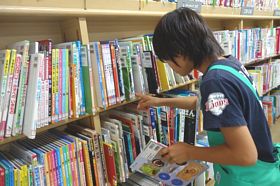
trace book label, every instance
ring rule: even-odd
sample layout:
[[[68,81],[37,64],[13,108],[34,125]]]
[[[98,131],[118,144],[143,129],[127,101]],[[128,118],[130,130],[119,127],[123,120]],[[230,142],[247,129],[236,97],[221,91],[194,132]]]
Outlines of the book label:
[[[242,7],[241,9],[241,13],[239,14],[244,15],[253,15],[254,11],[254,7]]]
[[[276,9],[275,11],[274,9],[274,14],[272,15],[276,16],[280,16],[280,9]]]
[[[191,9],[196,12],[199,13],[201,12],[202,3],[200,2],[189,0],[178,0],[177,5],[177,9],[182,7],[186,7]]]

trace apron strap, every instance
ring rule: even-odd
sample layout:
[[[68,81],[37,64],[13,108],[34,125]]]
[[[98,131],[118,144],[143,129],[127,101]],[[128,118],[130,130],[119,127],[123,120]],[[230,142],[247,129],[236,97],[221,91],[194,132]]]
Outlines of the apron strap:
[[[253,93],[258,101],[260,101],[260,99],[257,93],[257,91],[253,86],[251,82],[250,82],[248,78],[245,77],[235,69],[229,66],[223,65],[214,65],[209,68],[209,72],[210,70],[214,70],[217,69],[226,71],[230,73],[236,77],[244,83]]]

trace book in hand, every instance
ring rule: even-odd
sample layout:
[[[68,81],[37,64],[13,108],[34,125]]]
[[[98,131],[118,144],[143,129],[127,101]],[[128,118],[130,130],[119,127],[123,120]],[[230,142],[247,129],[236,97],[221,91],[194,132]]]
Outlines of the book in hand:
[[[136,171],[151,177],[167,185],[172,185],[183,186],[187,185],[200,175],[207,170],[208,166],[202,162],[194,161],[190,161],[183,165],[173,164],[167,163],[169,162],[164,161],[158,153],[162,148],[166,147],[166,146],[151,139],[144,149],[137,157],[130,167],[133,172]]]

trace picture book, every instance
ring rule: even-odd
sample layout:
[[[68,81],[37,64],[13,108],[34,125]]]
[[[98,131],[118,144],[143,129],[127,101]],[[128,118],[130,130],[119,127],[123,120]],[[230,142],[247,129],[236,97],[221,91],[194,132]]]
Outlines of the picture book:
[[[171,164],[163,160],[159,154],[158,154],[160,150],[166,146],[151,139],[144,149],[138,156],[135,160],[130,167],[133,172],[137,172],[136,171],[151,177],[167,185],[179,185],[183,186],[187,185],[193,181],[197,177],[207,170],[208,166],[202,162],[196,161],[189,161],[182,165],[175,164]]]

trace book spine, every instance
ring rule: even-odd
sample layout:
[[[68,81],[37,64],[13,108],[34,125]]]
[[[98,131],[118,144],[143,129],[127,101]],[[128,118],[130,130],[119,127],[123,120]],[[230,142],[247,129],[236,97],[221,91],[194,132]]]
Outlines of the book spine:
[[[87,54],[87,61],[89,69],[89,74],[90,88],[92,105],[92,111],[90,112],[95,113],[96,113],[97,104],[96,101],[95,97],[96,95],[95,96],[96,92],[95,90],[94,83],[93,71],[92,67],[93,69],[92,62],[93,60],[91,54],[90,44],[88,44],[87,46],[86,44]]]
[[[106,87],[105,75],[104,71],[105,73],[103,62],[104,64],[102,53],[101,45],[98,41],[97,45],[98,43],[98,51],[97,49],[98,53],[97,54],[99,57],[98,65],[100,65],[101,73],[101,79],[102,85],[104,89],[104,95],[105,107],[108,107],[109,106],[108,99],[108,93]]]
[[[74,108],[73,109],[74,114],[74,118],[78,118],[81,113],[81,93],[80,80],[80,76],[79,61],[79,55],[77,47],[75,43],[73,43],[72,46],[73,48],[72,53],[73,73],[72,71],[73,79],[73,100],[72,98]]]
[[[20,63],[19,58],[17,58],[16,51],[14,50],[12,50],[11,61],[11,63],[9,71],[9,77],[8,88],[10,85],[10,93],[9,98],[6,97],[5,99],[9,99],[7,101],[7,106],[3,113],[4,117],[5,116],[5,112],[7,113],[6,116],[6,128],[5,137],[10,137],[12,133],[13,122],[13,118],[15,109],[16,96],[17,90],[17,85],[19,73]],[[2,121],[4,121],[3,119],[2,117]]]
[[[43,86],[44,72],[44,63],[38,63],[39,74],[38,77],[37,87],[38,103],[38,112],[37,112],[38,114],[36,120],[37,120],[36,124],[37,122],[37,128],[41,128],[42,126],[43,111],[44,110],[43,99],[44,99],[43,96],[44,84]]]
[[[66,76],[66,59],[65,55],[66,57],[65,51],[66,53],[66,49],[62,49],[62,65],[61,63],[62,68],[61,85],[62,85],[61,102],[62,106],[61,107],[61,120],[66,119],[66,111],[67,113],[66,108],[66,83],[67,85]]]
[[[8,125],[12,125],[12,135],[15,136],[17,132],[17,127],[15,123],[14,122],[16,107],[17,95],[18,91],[18,87],[20,75],[21,64],[22,60],[22,56],[18,54],[16,60],[15,70],[13,82],[11,97],[10,108],[9,108]]]
[[[69,98],[71,97],[69,89],[70,85],[70,77],[69,60],[69,51],[67,48],[65,51],[65,118],[69,118],[70,114],[69,114],[71,110],[70,105],[71,105],[70,102]]]
[[[4,67],[3,74],[1,88],[1,100],[0,117],[0,140],[3,139],[5,131],[5,126],[3,126],[1,121],[2,121],[3,110],[4,110],[5,97],[7,86],[8,77],[9,71],[9,67],[11,51],[10,50],[6,50],[3,55],[4,64],[3,69]]]
[[[22,131],[24,116],[25,110],[25,106],[27,94],[28,81],[29,73],[29,67],[30,69],[28,55],[29,47],[26,46],[24,50],[24,52],[23,56],[24,56],[27,58],[23,60],[23,65],[24,67],[23,72],[22,71],[20,72],[24,75],[20,77],[23,78],[23,90],[21,98],[22,98],[21,103],[21,108],[19,120],[20,131]]]
[[[92,103],[92,99],[91,95],[92,95],[91,91],[90,76],[88,60],[87,52],[87,48],[86,46],[82,46],[81,49],[81,58],[83,73],[84,90],[86,102],[86,112],[90,114],[92,114],[92,107],[93,109]]]
[[[100,186],[104,186],[105,184],[105,180],[106,180],[103,173],[102,161],[101,150],[99,143],[99,137],[97,133],[93,136],[93,140],[94,148],[95,158],[96,166],[98,171],[97,172]]]
[[[48,67],[47,66],[48,71],[47,75],[48,85],[48,89],[49,87],[48,92],[48,123],[51,123],[52,119],[52,43],[50,40],[48,43],[47,51]]]
[[[55,63],[56,65],[55,59],[56,61],[56,50],[58,49],[52,49],[52,71],[51,69],[52,75],[52,97],[51,95],[52,99],[52,104],[51,102],[52,108],[51,107],[52,114],[51,114],[52,116],[52,123],[56,122],[55,121],[55,90],[56,78]]]
[[[116,59],[115,48],[113,44],[111,42],[110,44],[110,50],[111,54],[112,66],[113,74],[114,84],[115,90],[116,102],[119,103],[121,102],[120,93],[119,81],[118,74],[117,64]]]
[[[62,101],[63,102],[62,98],[63,94],[63,49],[59,49],[59,60],[58,67],[59,71],[58,75],[59,73],[58,84],[58,119],[59,121],[63,119],[62,112],[63,114],[62,109],[63,105]]]
[[[115,91],[113,75],[112,66],[110,51],[109,44],[107,43],[102,43],[101,45],[103,64],[105,78],[107,91],[108,101],[109,106],[116,104],[116,100]]]
[[[61,57],[60,53],[61,49],[56,49],[55,52],[56,52],[55,57],[55,117],[54,121],[56,122],[59,121],[59,107],[60,109],[59,101],[60,85],[59,87],[60,83],[60,64],[59,66],[60,62],[59,63],[60,59],[60,55]]]
[[[85,97],[85,90],[84,85],[83,72],[81,56],[81,45],[80,41],[76,41],[77,50],[78,58],[78,63],[77,63],[79,67],[79,71],[80,87],[80,97],[81,95],[80,99],[81,103],[80,104],[81,114],[85,114],[86,110]]]
[[[7,128],[7,123],[8,111],[10,99],[11,92],[13,80],[14,69],[15,65],[16,51],[14,50],[12,50],[11,53],[9,65],[7,80],[7,86],[5,96],[3,102],[4,100],[4,109],[2,111],[2,116],[1,125],[2,125],[5,130],[6,128],[6,134],[8,130],[8,136],[10,136],[10,132],[11,128]],[[6,135],[5,133],[5,137]]]

